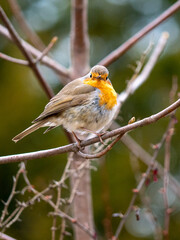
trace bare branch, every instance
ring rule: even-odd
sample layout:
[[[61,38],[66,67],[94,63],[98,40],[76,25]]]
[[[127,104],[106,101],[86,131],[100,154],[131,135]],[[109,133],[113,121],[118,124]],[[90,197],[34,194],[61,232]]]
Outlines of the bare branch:
[[[38,159],[43,157],[47,157],[56,155],[69,152],[78,152],[79,150],[77,143],[73,143],[68,145],[51,149],[38,151],[36,152],[26,153],[14,155],[0,157],[0,164],[3,164],[13,162],[18,162],[27,160]],[[118,135],[124,134],[135,129],[139,127],[142,127],[156,122],[160,119],[166,116],[170,113],[172,112],[180,106],[180,99],[178,99],[178,100],[163,110],[155,114],[143,119],[131,124],[125,126],[114,130],[110,132],[106,133],[101,137],[103,141],[104,140]],[[89,146],[90,145],[100,141],[98,136],[81,142],[81,147]]]
[[[99,158],[103,156],[109,151],[110,151],[115,144],[121,139],[124,134],[121,134],[117,137],[116,137],[114,141],[113,141],[104,149],[102,151],[95,154],[86,154],[79,151],[77,154],[86,159],[90,159]]]
[[[40,198],[44,201],[48,203],[55,211],[55,212],[50,215],[59,216],[67,220],[73,224],[78,226],[79,228],[85,232],[93,239],[95,239],[95,234],[87,227],[82,224],[78,221],[62,211],[58,208],[57,209],[57,205],[52,202],[51,199],[45,196],[44,195],[45,190],[41,192],[39,192],[32,187],[28,178],[25,171],[23,172],[25,181],[30,188],[31,190],[35,195],[32,199],[28,200],[27,202],[23,204],[22,208],[28,207],[30,203],[32,204],[36,200],[39,198]],[[69,163],[70,163],[69,161],[68,165],[69,167]],[[64,173],[63,176],[65,173],[64,171]]]
[[[0,233],[0,239],[5,240],[17,240],[1,232]]]
[[[152,163],[151,162],[152,156],[141,147],[132,137],[127,134],[125,134],[121,139],[121,141],[131,152],[132,153],[145,164],[148,166]],[[170,174],[169,175],[169,179],[171,188],[176,195],[180,198],[180,186],[177,180]],[[164,169],[160,163],[156,162],[156,167],[157,165],[159,175],[163,178],[164,174]],[[115,129],[120,127],[115,121],[111,127],[111,130]]]
[[[165,11],[158,17],[153,21],[151,22],[141,30],[123,44],[108,55],[97,64],[108,66],[115,61],[122,55],[131,47],[140,39],[157,26],[171,16],[180,9],[180,0],[179,0],[175,3]]]
[[[174,133],[174,127],[176,123],[175,117],[175,113],[174,111],[171,115],[170,127],[169,128],[165,141],[165,149],[164,168],[164,177],[163,181],[164,185],[162,193],[163,194],[165,211],[164,218],[164,232],[163,230],[164,239],[167,240],[169,239],[169,229],[170,215],[172,211],[169,207],[168,197],[169,179],[170,162],[171,156],[170,152],[171,146],[171,140]],[[177,78],[173,78],[172,88],[169,95],[170,97],[170,103],[173,101],[177,92],[178,86],[177,82]]]
[[[11,192],[7,201],[5,204],[4,208],[2,212],[2,214],[0,220],[0,227],[2,223],[3,222],[5,217],[8,213],[8,209],[11,202],[13,198],[16,193],[16,191],[17,183],[21,173],[22,173],[22,168],[20,167],[15,177],[13,177],[13,186]]]
[[[45,47],[44,43],[42,41],[39,37],[32,29],[26,21],[18,3],[16,0],[8,0],[8,2],[10,6],[13,13],[13,15],[17,21],[20,27],[32,44],[40,50],[42,51]]]
[[[146,81],[149,76],[155,65],[166,45],[167,41],[169,37],[169,33],[165,32],[163,32],[158,42],[156,47],[153,52],[147,63],[143,69],[140,75],[135,79],[129,83],[127,87],[118,97],[119,108],[121,107],[123,103],[127,100],[128,97],[132,94]]]
[[[66,78],[70,78],[69,73],[69,71],[64,67],[54,60],[47,56],[45,56],[44,58],[43,56],[42,63],[45,65],[49,67],[55,71],[61,76]],[[21,39],[21,42],[24,48],[36,58],[41,56],[42,54],[41,52],[25,41]],[[0,25],[0,34],[1,34],[11,41],[14,42],[15,42],[13,38],[11,36],[8,31],[4,26]],[[65,84],[67,83],[67,82],[62,77],[61,82]]]
[[[156,162],[157,157],[159,153],[159,151],[163,145],[169,133],[169,131],[171,128],[171,120],[169,124],[169,125],[159,144],[156,145],[158,146],[155,150],[151,160],[150,161],[149,165],[145,173],[143,174],[141,179],[139,183],[136,188],[137,189],[133,189],[133,195],[128,208],[126,212],[123,216],[123,217],[118,226],[116,231],[115,236],[113,236],[112,240],[117,240],[120,233],[122,229],[127,218],[132,210],[132,208],[134,204],[137,197],[137,196],[142,188],[147,178],[150,173],[151,170],[153,169]]]
[[[42,61],[42,60],[48,53],[57,41],[58,39],[57,37],[53,37],[52,39],[46,48],[42,51],[41,55],[39,55],[34,61],[33,59],[34,63],[35,64]],[[0,58],[4,59],[4,60],[19,64],[27,66],[29,66],[29,62],[25,60],[15,58],[7,55],[0,52]]]
[[[19,64],[27,66],[29,66],[29,65],[28,61],[20,59],[15,58],[7,55],[0,52],[0,58],[4,59],[4,60]]]
[[[118,106],[116,110],[116,115],[115,113],[114,119],[116,119],[122,106],[127,99],[132,94],[147,80],[149,75],[156,63],[160,55],[164,49],[166,45],[169,35],[167,32],[163,32],[161,36],[151,56],[139,76],[134,79],[134,74],[132,78],[128,83],[128,84],[126,88],[123,92],[119,94],[117,101],[118,102]],[[108,129],[112,123],[110,123],[109,126],[106,127],[106,129]]]
[[[31,68],[39,81],[42,87],[45,91],[48,97],[51,98],[52,98],[54,94],[53,93],[52,89],[50,87],[44,79],[36,65],[37,64],[34,64],[33,58],[31,55],[23,46],[21,39],[16,31],[10,22],[2,8],[0,6],[0,17],[9,31],[9,32],[14,40],[16,44],[22,53],[28,61]]]
[[[59,38],[55,36],[55,38],[54,36],[48,45],[42,52],[41,56],[37,57],[37,60],[36,58],[35,63],[42,61],[42,60],[44,57],[44,55],[45,57],[52,48],[57,41],[58,39]]]

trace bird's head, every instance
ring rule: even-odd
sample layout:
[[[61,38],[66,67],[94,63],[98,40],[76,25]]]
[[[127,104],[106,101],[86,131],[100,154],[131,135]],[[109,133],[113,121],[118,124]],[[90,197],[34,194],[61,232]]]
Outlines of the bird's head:
[[[109,72],[106,67],[99,65],[94,65],[96,66],[92,67],[92,69],[91,69],[89,77],[93,80],[102,80],[106,81],[110,79],[108,79]]]

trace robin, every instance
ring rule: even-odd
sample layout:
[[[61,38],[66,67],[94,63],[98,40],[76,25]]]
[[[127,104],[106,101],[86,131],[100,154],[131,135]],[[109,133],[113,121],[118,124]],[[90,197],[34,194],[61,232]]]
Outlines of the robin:
[[[31,126],[16,136],[12,139],[15,143],[20,140],[29,134],[33,132],[42,127],[48,127],[44,133],[56,127],[61,125],[70,132],[76,137],[76,133],[87,133],[91,132],[96,134],[102,130],[112,120],[115,113],[116,108],[117,104],[117,94],[114,89],[108,77],[109,73],[107,69],[103,66],[97,65],[92,68],[88,74],[83,77],[74,80],[61,89],[59,93],[53,97],[45,107],[44,111],[33,121]]]

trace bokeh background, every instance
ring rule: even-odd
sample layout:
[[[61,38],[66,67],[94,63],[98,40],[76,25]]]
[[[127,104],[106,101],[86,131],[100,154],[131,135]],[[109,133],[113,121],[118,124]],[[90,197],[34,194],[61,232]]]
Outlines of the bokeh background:
[[[39,130],[16,144],[10,140],[17,134],[30,125],[31,121],[40,114],[48,100],[31,71],[26,67],[11,63],[0,59],[0,106],[1,110],[0,125],[0,155],[5,155],[40,150],[65,145],[67,141],[61,128],[56,129],[43,136],[43,130]],[[129,65],[135,65],[136,60],[139,60],[142,53],[147,47],[150,41],[157,42],[162,32],[167,31],[170,35],[166,48],[152,72],[147,82],[124,104],[117,122],[124,126],[133,115],[137,119],[141,119],[159,111],[169,105],[169,92],[171,88],[173,75],[180,79],[180,11],[147,35],[118,60],[109,67],[111,81],[118,93],[124,90],[127,82],[131,77],[133,73]],[[165,10],[176,1],[164,0],[91,0],[89,4],[89,27],[91,66],[95,64]],[[132,194],[132,189],[136,187],[136,181],[132,167],[132,156],[122,143],[118,143],[107,155],[105,160],[92,162],[97,167],[97,171],[92,171],[92,186],[94,213],[96,229],[100,239],[104,239],[107,229],[104,225],[113,227],[107,231],[115,232],[120,218],[113,218],[111,213],[125,212],[129,204]],[[47,45],[53,36],[58,36],[59,40],[51,52],[51,56],[66,67],[70,67],[70,0],[18,0],[19,3],[28,22],[41,38],[43,42]],[[47,214],[50,210],[46,204],[41,203],[33,206],[24,212],[20,221],[16,223],[6,232],[18,239],[29,240],[50,239],[52,219]],[[44,189],[53,180],[59,179],[66,163],[67,154],[58,156],[27,162],[27,168],[30,180],[39,190]],[[134,213],[130,214],[122,233],[120,239],[154,239],[154,228],[151,220],[148,216],[146,208],[138,198],[135,204],[141,208],[139,221],[137,222]],[[167,127],[169,119],[165,118],[154,124],[134,131],[130,134],[148,153],[154,153],[151,144],[157,144]],[[160,190],[162,183],[160,179],[156,182],[151,182],[143,192],[143,196],[149,199],[149,207],[160,225],[163,226],[164,218],[164,210],[163,199]],[[12,176],[16,174],[18,163],[0,165],[0,199],[5,201],[8,197],[12,186]],[[170,227],[170,240],[180,239],[180,200],[169,190],[169,204],[174,210],[171,216]],[[180,181],[180,150],[179,145],[180,123],[177,123],[172,141],[171,152],[171,165],[170,170],[173,176]],[[56,93],[62,88],[58,77],[54,72],[46,67],[41,66],[41,71],[45,78],[52,87]],[[0,35],[0,51],[14,57],[23,58],[16,46]],[[1,5],[20,34],[24,37],[16,22],[6,1],[1,1]],[[158,160],[162,165],[164,161],[164,147],[160,153]],[[141,171],[145,170],[146,166],[139,162]],[[175,114],[180,120],[180,110]],[[134,163],[138,163],[138,160],[133,158]],[[23,184],[20,179],[19,189]],[[4,205],[0,203],[0,210]],[[10,210],[14,208],[12,203]]]

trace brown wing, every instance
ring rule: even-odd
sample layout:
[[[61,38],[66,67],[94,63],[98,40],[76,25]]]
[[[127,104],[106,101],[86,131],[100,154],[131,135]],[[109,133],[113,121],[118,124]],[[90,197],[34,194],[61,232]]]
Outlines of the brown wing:
[[[84,104],[88,101],[87,93],[93,92],[95,89],[95,88],[87,84],[83,84],[83,80],[82,79],[78,79],[69,83],[56,95],[55,95],[45,107],[44,111],[40,114],[41,115],[32,122],[37,122],[43,119],[60,113],[71,107],[79,105]]]

